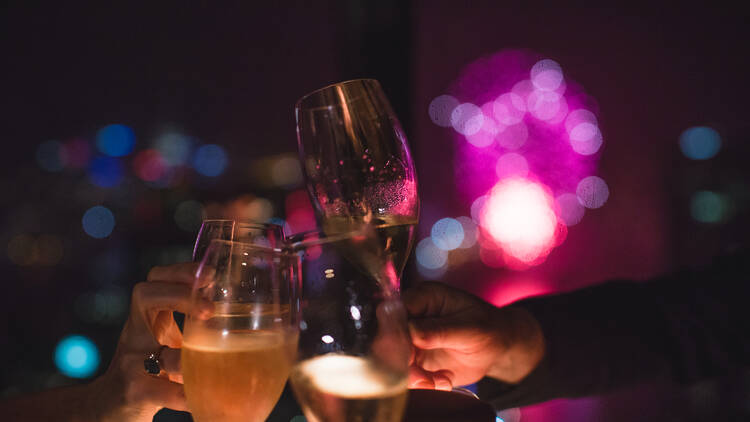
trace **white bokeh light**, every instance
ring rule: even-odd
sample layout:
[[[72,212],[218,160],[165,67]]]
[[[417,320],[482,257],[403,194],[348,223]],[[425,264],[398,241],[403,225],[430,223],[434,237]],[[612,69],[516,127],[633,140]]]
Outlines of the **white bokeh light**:
[[[589,122],[584,122],[578,124],[569,131],[569,138],[572,149],[576,152],[582,155],[590,155],[596,153],[600,148],[603,142],[603,138],[598,126]]]
[[[450,118],[452,127],[458,132],[463,135],[468,136],[474,135],[481,130],[484,122],[484,115],[479,107],[471,103],[464,103],[457,106],[453,111]]]
[[[553,91],[559,88],[563,80],[563,76],[561,66],[555,61],[548,59],[544,59],[536,63],[531,69],[530,73],[531,81],[537,89],[547,91]]]
[[[572,226],[580,222],[585,213],[585,209],[579,201],[577,195],[570,193],[565,193],[558,196],[555,201],[557,206],[558,216],[563,223],[567,226]]]
[[[527,176],[529,169],[527,161],[523,156],[517,153],[508,153],[501,156],[498,160],[496,166],[496,173],[499,179],[502,179],[510,177],[523,177]]]
[[[501,95],[494,101],[493,108],[493,114],[496,120],[503,125],[513,125],[522,121],[526,111],[526,103],[522,97],[514,93],[506,93]]]

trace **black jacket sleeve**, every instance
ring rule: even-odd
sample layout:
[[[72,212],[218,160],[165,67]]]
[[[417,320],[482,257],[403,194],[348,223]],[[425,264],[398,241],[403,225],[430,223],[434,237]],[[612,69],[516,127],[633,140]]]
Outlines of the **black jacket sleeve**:
[[[525,405],[561,397],[576,397],[606,392],[622,386],[658,378],[669,378],[685,383],[726,374],[733,370],[750,366],[750,256],[744,252],[717,260],[708,268],[696,271],[683,271],[646,282],[614,281],[565,294],[527,299],[512,306],[524,306],[538,319],[545,337],[546,347],[545,357],[538,367],[519,384],[509,385],[487,378],[479,382],[480,396],[500,409]]]

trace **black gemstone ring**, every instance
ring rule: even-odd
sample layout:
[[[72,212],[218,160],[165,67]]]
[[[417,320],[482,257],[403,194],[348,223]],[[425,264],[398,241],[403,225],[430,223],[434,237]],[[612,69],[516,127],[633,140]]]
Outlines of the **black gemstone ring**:
[[[150,353],[144,361],[144,368],[147,373],[156,375],[160,374],[161,370],[161,366],[160,357],[162,351],[166,346],[161,345],[157,352]]]

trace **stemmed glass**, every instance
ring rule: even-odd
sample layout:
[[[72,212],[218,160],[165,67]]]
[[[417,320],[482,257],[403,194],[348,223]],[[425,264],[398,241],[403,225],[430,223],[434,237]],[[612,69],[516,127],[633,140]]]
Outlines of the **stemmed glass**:
[[[392,284],[379,281],[395,274],[373,274],[374,266],[363,266],[362,262],[373,262],[388,258],[380,247],[376,234],[365,226],[361,231],[328,235],[322,232],[308,232],[291,239],[290,249],[302,256],[302,289],[304,298],[301,313],[298,357],[290,375],[290,381],[296,396],[308,420],[318,422],[395,422],[401,420],[407,399],[407,382],[410,345],[405,311]],[[379,265],[380,270],[386,272],[393,265]]]
[[[222,240],[212,240],[198,269],[193,290],[193,312],[186,317],[181,362],[185,392],[189,409],[197,422],[260,422],[267,418],[282,393],[296,352],[299,325],[297,301],[299,290],[299,256],[265,247]],[[204,301],[212,301],[214,310],[209,319],[196,313]]]
[[[359,225],[366,223],[375,225],[381,247],[391,259],[399,279],[412,246],[415,226],[419,217],[419,206],[416,173],[404,133],[378,82],[370,79],[359,79],[331,85],[304,96],[295,104],[299,154],[308,190],[325,234],[337,234],[356,230]]]
[[[212,220],[204,220],[196,238],[193,253],[193,262],[199,262],[202,258],[211,241],[215,239],[234,241],[276,248],[281,246],[285,239],[284,231],[282,226],[276,224],[242,220],[210,219]]]

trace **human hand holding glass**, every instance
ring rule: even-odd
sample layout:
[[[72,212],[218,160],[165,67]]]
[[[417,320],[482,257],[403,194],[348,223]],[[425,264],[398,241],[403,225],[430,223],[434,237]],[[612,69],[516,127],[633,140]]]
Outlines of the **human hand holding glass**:
[[[214,240],[208,248],[197,272],[197,281],[193,289],[193,303],[209,300],[216,308],[211,318],[203,319],[190,314],[186,318],[182,351],[182,370],[188,407],[197,422],[257,422],[265,420],[279,398],[286,382],[296,349],[297,336],[296,295],[295,278],[298,274],[298,257],[268,248],[228,241]]]

